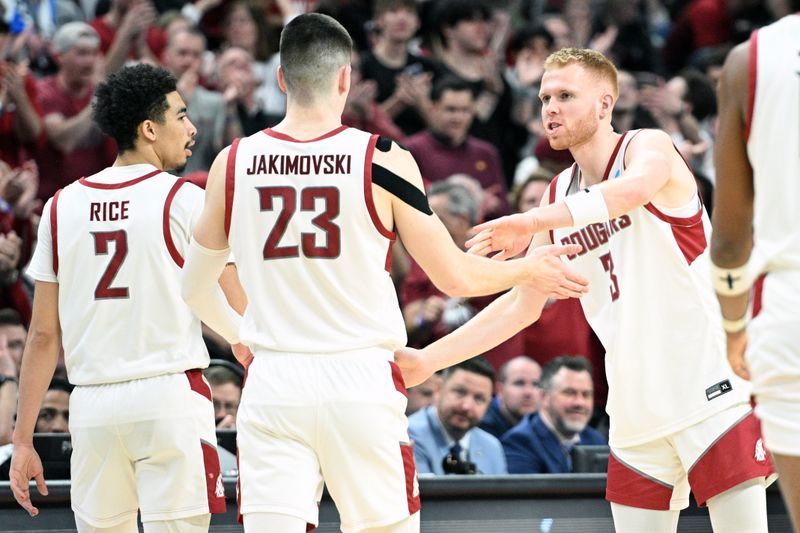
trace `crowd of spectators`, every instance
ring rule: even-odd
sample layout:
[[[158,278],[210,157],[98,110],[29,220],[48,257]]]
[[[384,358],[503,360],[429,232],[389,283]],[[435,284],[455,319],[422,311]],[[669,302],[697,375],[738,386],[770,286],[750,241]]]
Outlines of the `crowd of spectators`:
[[[564,46],[592,47],[608,55],[620,69],[620,94],[612,120],[617,131],[651,126],[665,129],[694,171],[709,211],[715,177],[712,161],[716,115],[715,85],[728,50],[772,20],[763,0],[54,0],[0,0],[0,446],[10,441],[20,356],[31,311],[31,284],[23,272],[32,251],[43,202],[68,183],[101,170],[113,161],[116,146],[90,120],[94,86],[128,62],[158,63],[173,73],[198,132],[192,158],[179,172],[201,185],[216,153],[234,139],[280,122],[287,102],[276,81],[280,27],[299,13],[318,10],[336,17],[350,32],[358,48],[352,57],[352,85],[342,122],[394,139],[413,152],[429,189],[430,205],[462,248],[469,229],[481,220],[536,207],[551,177],[573,162],[569,152],[552,150],[543,136],[537,92],[546,56]],[[441,472],[449,459],[457,463],[448,471],[522,471],[507,445],[521,446],[517,432],[549,433],[559,450],[584,439],[584,431],[562,427],[558,413],[578,411],[604,432],[603,414],[607,387],[603,370],[604,350],[586,322],[577,300],[549,301],[540,320],[476,362],[449,370],[408,392],[413,434],[425,423],[439,432],[435,445],[436,456],[417,461],[421,471]],[[403,252],[402,235],[393,252],[393,275],[412,347],[421,347],[458,327],[491,302],[493,298],[451,299],[444,296]],[[234,428],[242,377],[222,367],[206,374],[213,387],[219,428]],[[503,447],[491,445],[480,459],[466,450],[487,436],[507,447],[491,468],[482,462]],[[578,406],[562,407],[565,383]],[[212,355],[225,357],[225,352],[210,339]],[[472,398],[467,407],[451,400],[455,396]],[[65,418],[64,410],[54,406],[54,419]],[[452,419],[463,427],[450,433]]]

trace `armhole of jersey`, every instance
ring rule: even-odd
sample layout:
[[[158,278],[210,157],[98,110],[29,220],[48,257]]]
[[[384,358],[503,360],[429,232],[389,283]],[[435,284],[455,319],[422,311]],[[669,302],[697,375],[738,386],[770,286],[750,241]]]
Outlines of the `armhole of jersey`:
[[[184,179],[178,179],[170,190],[166,198],[163,211],[162,223],[162,227],[164,239],[167,249],[171,257],[178,267],[182,268],[184,264],[184,259],[180,254],[175,245],[172,237],[170,225],[170,216],[171,206],[178,191],[188,181]]]
[[[372,135],[367,145],[364,163],[364,198],[367,209],[374,226],[381,235],[391,241],[395,240],[396,236],[394,232],[384,227],[377,213],[374,203],[372,187],[372,164],[374,151],[379,137],[378,135]]]
[[[749,46],[748,77],[748,101],[747,114],[744,126],[744,142],[748,143],[754,109],[756,93],[757,71],[758,43],[758,29],[751,34]]]
[[[57,220],[57,205],[61,189],[56,191],[51,204],[50,215],[51,244],[52,246],[52,265],[54,273],[58,276],[59,266]]]
[[[559,177],[561,173],[556,174],[550,183],[549,196],[549,203],[551,206],[554,202],[555,204],[557,186]],[[549,233],[551,243],[555,244],[554,235],[554,230],[550,228]]]
[[[236,156],[240,139],[238,138],[233,141],[229,152],[226,166],[225,181],[225,204],[224,227],[226,237],[229,237],[233,204],[234,194],[235,176]]]

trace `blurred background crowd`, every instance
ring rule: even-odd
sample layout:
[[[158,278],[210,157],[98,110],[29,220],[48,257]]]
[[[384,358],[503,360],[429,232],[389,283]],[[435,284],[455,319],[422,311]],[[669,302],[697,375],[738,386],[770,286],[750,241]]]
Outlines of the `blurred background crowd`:
[[[32,283],[22,274],[34,245],[42,204],[60,187],[112,164],[115,154],[114,141],[100,133],[90,118],[94,86],[131,61],[159,64],[173,73],[198,133],[190,162],[178,172],[201,186],[216,153],[233,140],[279,123],[287,103],[275,77],[280,28],[298,14],[315,10],[333,16],[350,31],[357,48],[352,57],[352,85],[342,123],[398,140],[412,152],[427,184],[431,207],[447,226],[455,242],[463,247],[469,229],[479,221],[535,207],[551,178],[573,162],[568,151],[553,151],[543,136],[538,89],[546,56],[563,47],[593,47],[610,57],[620,69],[619,98],[612,117],[616,131],[657,126],[667,132],[694,171],[709,212],[715,175],[712,160],[716,112],[715,84],[728,51],[757,28],[784,14],[779,0],[0,0],[0,445],[10,442],[20,358],[30,317]],[[481,473],[570,471],[570,446],[603,442],[608,429],[603,413],[607,389],[603,368],[603,349],[584,319],[579,301],[550,301],[540,320],[502,345],[409,391],[409,413],[420,473]],[[438,291],[398,243],[394,250],[392,272],[412,347],[421,347],[462,325],[494,298],[450,298]],[[209,369],[220,428],[234,428],[242,376],[223,364]],[[59,380],[45,399],[41,418],[48,431],[67,430],[69,385]],[[207,332],[212,357],[232,361],[224,341]]]

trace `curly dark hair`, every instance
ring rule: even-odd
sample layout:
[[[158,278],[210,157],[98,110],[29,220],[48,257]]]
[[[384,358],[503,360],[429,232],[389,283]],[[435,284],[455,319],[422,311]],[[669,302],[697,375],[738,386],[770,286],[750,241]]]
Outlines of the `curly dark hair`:
[[[166,98],[167,94],[176,91],[177,82],[174,76],[162,68],[144,64],[139,64],[131,67],[126,67],[111,75],[105,82],[98,85],[95,92],[95,101],[93,105],[93,119],[104,133],[115,139],[120,153],[134,148],[138,125],[145,120],[152,120],[162,124],[169,105]]]

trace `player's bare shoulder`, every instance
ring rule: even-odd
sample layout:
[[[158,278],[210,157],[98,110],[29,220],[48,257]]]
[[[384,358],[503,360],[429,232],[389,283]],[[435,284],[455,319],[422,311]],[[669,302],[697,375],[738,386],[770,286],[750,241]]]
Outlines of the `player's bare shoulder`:
[[[385,137],[380,137],[377,142],[373,157],[373,164],[381,167],[387,170],[396,176],[404,180],[418,189],[424,190],[422,178],[417,164],[410,151],[400,144]]]

